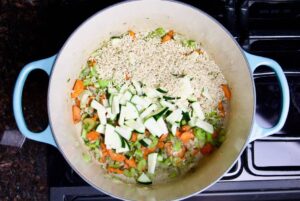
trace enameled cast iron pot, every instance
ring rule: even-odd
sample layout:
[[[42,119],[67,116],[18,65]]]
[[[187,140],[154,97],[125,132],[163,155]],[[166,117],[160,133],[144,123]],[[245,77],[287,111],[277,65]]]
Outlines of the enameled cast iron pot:
[[[117,198],[129,200],[171,200],[185,198],[204,190],[220,179],[233,165],[249,142],[275,133],[281,129],[287,117],[290,99],[288,86],[286,78],[280,66],[273,60],[249,54],[243,51],[227,30],[209,15],[193,7],[178,2],[154,0],[143,0],[139,1],[131,1],[115,5],[98,12],[83,23],[69,38],[62,48],[57,56],[33,62],[25,66],[18,77],[14,92],[13,103],[15,117],[20,131],[28,138],[53,145],[58,148],[73,169],[84,179],[95,188]],[[163,27],[167,29],[172,29],[202,43],[210,55],[220,67],[227,80],[232,91],[231,107],[227,129],[227,138],[221,147],[209,157],[205,158],[197,169],[176,182],[149,186],[131,185],[120,183],[116,183],[104,176],[103,172],[97,164],[85,162],[82,158],[83,146],[80,141],[78,128],[72,123],[71,104],[70,92],[81,68],[92,51],[96,49],[101,41],[115,35],[123,33],[130,29],[135,31],[152,30],[158,27]],[[36,69],[42,69],[50,75],[50,81],[48,91],[48,102],[49,126],[42,133],[34,133],[28,130],[23,117],[21,100],[24,83],[29,73]],[[257,124],[254,117],[256,104],[255,89],[253,78],[253,72],[259,65],[266,65],[273,69],[278,79],[282,94],[282,106],[281,115],[276,125],[271,128],[263,128]]]

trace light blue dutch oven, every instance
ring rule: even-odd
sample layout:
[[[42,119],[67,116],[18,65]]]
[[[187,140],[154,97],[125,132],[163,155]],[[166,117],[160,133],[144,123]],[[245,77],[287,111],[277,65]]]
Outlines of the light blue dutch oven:
[[[13,96],[13,108],[17,124],[23,135],[30,139],[50,144],[58,148],[73,169],[93,187],[114,197],[129,200],[170,200],[186,198],[204,190],[220,179],[233,165],[249,142],[278,132],[283,126],[287,118],[290,100],[288,84],[285,75],[277,62],[270,59],[249,54],[243,51],[226,29],[211,17],[198,9],[178,2],[154,0],[142,0],[122,3],[112,6],[97,13],[84,22],[68,39],[58,54],[49,58],[33,62],[24,67],[17,80]],[[196,170],[188,174],[179,180],[171,183],[157,184],[148,187],[118,183],[104,176],[103,170],[95,163],[87,163],[82,160],[82,154],[85,150],[79,138],[80,126],[75,126],[72,122],[70,92],[75,79],[79,74],[81,68],[86,61],[90,53],[95,50],[101,41],[111,36],[126,32],[129,29],[137,31],[154,29],[158,27],[169,28],[202,42],[207,51],[220,67],[228,82],[232,92],[231,108],[227,128],[227,138],[221,147],[209,157],[205,158]],[[43,132],[35,133],[29,130],[25,123],[22,110],[22,94],[24,83],[29,73],[39,68],[51,76],[48,91],[48,103],[49,125]],[[274,70],[280,84],[282,96],[282,107],[280,117],[276,125],[271,128],[264,128],[257,124],[255,117],[256,98],[253,77],[254,70],[263,64]]]

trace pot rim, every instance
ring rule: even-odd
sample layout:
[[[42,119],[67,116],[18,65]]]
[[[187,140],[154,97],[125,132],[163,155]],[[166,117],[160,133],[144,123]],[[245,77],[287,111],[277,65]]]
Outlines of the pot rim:
[[[234,38],[230,32],[217,20],[207,13],[196,7],[186,3],[177,1],[169,0],[163,0],[163,1],[171,3],[180,4],[178,5],[189,7],[194,10],[201,13],[207,17],[219,26],[233,41],[238,48],[247,64],[252,86],[253,99],[252,118],[251,122],[250,131],[247,138],[242,148],[236,158],[223,174],[214,181],[204,188],[189,195],[182,197],[177,198],[180,200],[186,199],[202,192],[209,188],[219,181],[224,175],[227,172],[232,168],[240,157],[243,152],[248,144],[250,138],[253,131],[253,124],[255,116],[256,102],[256,92],[255,88],[253,75],[250,67],[249,62],[242,48]],[[56,62],[62,52],[63,52],[64,48],[69,41],[72,36],[76,34],[78,29],[79,29],[100,13],[104,11],[119,5],[125,4],[137,1],[147,1],[145,0],[130,0],[128,1],[116,3],[98,11],[89,17],[85,20],[72,32],[64,43],[64,44],[59,51],[55,60],[53,64],[53,67],[49,76],[49,82],[47,96],[47,110],[50,111],[49,98],[50,96],[49,91],[52,81],[52,77],[53,71],[56,66]],[[66,156],[62,150],[57,142],[56,136],[52,127],[52,121],[48,111],[49,122],[50,128],[53,135],[54,140],[57,145],[57,149],[60,151],[64,158],[73,170],[83,179],[90,185],[96,189],[112,197],[123,200],[127,200],[123,198],[110,193],[104,190],[100,187],[96,185],[83,175],[80,172],[71,162]]]

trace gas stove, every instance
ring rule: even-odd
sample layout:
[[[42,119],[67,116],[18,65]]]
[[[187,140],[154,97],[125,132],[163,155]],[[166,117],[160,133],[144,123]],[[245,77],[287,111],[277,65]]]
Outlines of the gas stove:
[[[293,200],[300,199],[300,65],[299,61],[300,55],[300,2],[295,0],[272,0],[268,1],[258,0],[220,0],[206,1],[195,1],[191,4],[210,14],[225,26],[232,34],[244,50],[254,54],[271,58],[277,61],[283,69],[288,80],[291,94],[291,103],[287,122],[281,131],[269,137],[250,143],[232,169],[217,183],[202,193],[192,197],[187,200],[228,200]],[[50,192],[50,200],[62,201],[73,200],[116,200],[96,190],[80,178],[65,161],[59,151],[49,146],[48,155],[48,173]],[[278,119],[281,104],[280,91],[274,72],[267,67],[260,67],[254,74],[257,98],[257,107],[256,116],[262,126],[271,127]],[[107,6],[98,1],[94,4],[99,10]]]

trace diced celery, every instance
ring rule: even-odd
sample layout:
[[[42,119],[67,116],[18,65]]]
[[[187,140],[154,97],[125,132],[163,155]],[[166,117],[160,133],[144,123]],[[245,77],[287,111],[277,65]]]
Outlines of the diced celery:
[[[147,163],[145,159],[143,159],[139,161],[137,167],[138,170],[141,171],[144,169],[145,169],[146,165],[146,163]]]
[[[184,47],[189,47],[195,49],[196,47],[196,41],[192,40],[184,40],[183,39],[182,44]]]
[[[99,81],[98,79],[98,83],[100,88],[105,88],[109,85],[110,81],[108,80],[104,80],[100,79]]]
[[[204,130],[200,128],[196,128],[194,133],[195,133],[196,138],[200,141],[201,141],[205,142],[206,140],[206,132]]]
[[[151,32],[151,33],[147,36],[151,38],[156,37],[161,37],[165,35],[166,33],[166,32],[163,28],[159,27],[161,28],[158,28]]]
[[[178,151],[181,149],[181,142],[177,140],[176,140],[173,147],[173,150],[177,152]]]

